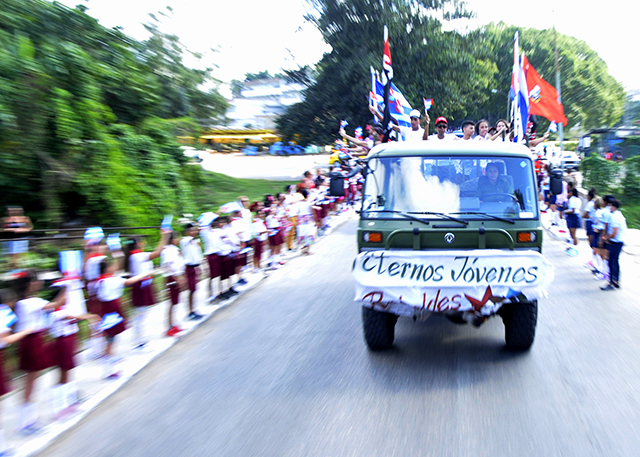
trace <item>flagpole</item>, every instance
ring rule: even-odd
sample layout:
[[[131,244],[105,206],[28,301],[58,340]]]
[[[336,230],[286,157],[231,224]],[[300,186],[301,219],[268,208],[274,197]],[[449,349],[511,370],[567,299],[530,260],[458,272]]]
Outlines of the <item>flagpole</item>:
[[[559,60],[557,43],[556,30],[554,24],[554,36],[555,58],[556,80],[556,88],[558,95],[558,103],[562,105],[561,92],[560,74],[559,65]],[[563,149],[563,126],[562,122],[558,122],[558,129],[560,148],[561,152]]]

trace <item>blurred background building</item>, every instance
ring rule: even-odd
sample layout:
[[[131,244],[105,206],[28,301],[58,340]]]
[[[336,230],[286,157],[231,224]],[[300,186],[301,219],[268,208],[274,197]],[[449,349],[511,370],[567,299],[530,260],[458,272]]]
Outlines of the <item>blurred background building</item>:
[[[274,77],[243,82],[230,102],[230,108],[226,114],[230,120],[228,127],[232,128],[275,129],[275,119],[285,112],[288,107],[303,100],[302,91],[305,87],[301,84],[285,82],[284,78]]]

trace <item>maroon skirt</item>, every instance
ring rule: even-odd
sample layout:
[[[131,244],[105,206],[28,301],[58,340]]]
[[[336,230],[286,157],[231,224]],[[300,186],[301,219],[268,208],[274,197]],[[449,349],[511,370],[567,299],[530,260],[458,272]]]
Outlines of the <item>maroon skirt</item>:
[[[42,370],[52,366],[51,345],[45,345],[43,338],[45,331],[39,331],[28,335],[20,341],[19,352],[20,353],[19,366],[20,370],[32,372]]]
[[[224,280],[230,278],[234,273],[234,258],[231,254],[226,256],[221,256],[221,279]]]
[[[263,248],[263,242],[259,240],[257,238],[253,240],[253,251],[254,249],[253,258],[259,263],[261,259]]]
[[[272,247],[278,246],[284,243],[283,229],[279,229],[276,234],[272,235],[274,236],[269,236],[269,245]]]
[[[210,277],[212,279],[219,277],[221,274],[221,257],[217,254],[211,254],[207,255],[207,259],[209,267]]]
[[[70,334],[72,335],[63,336],[56,338],[54,344],[53,365],[58,367],[64,371],[68,371],[76,367],[74,359],[75,351],[75,334]]]
[[[6,381],[5,375],[4,372],[4,350],[0,350],[0,396],[4,395],[10,391],[10,390]]]
[[[199,271],[197,266],[187,265],[185,267],[185,275],[187,279],[188,288],[191,292],[195,292],[197,287],[197,282]]]
[[[234,259],[234,268],[239,268],[245,266],[247,263],[247,253],[242,253],[244,254],[236,254],[235,258]]]
[[[131,298],[132,306],[137,307],[142,307],[151,306],[155,304],[153,292],[152,279],[150,278],[138,282],[132,285]],[[146,285],[142,286],[144,282]]]
[[[167,276],[166,279],[166,284],[169,291],[170,298],[172,306],[179,303],[179,299],[180,289],[178,281],[172,276]]]
[[[99,300],[96,295],[90,293],[88,289],[87,290],[87,294],[88,298],[87,303],[87,309],[88,313],[98,315],[100,312],[101,308],[101,304]]]
[[[111,313],[116,313],[120,315],[125,321],[121,322],[112,328],[108,329],[103,332],[106,336],[113,337],[123,332],[126,328],[126,317],[121,309],[120,301],[117,299],[110,301],[106,302],[102,302],[101,316]]]

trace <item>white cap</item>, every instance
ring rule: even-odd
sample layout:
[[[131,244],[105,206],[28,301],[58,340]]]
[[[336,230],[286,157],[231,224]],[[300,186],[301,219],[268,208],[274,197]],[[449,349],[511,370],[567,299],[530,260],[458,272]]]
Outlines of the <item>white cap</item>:
[[[421,113],[417,110],[415,109],[410,112],[410,118],[416,118],[420,119],[421,117]]]

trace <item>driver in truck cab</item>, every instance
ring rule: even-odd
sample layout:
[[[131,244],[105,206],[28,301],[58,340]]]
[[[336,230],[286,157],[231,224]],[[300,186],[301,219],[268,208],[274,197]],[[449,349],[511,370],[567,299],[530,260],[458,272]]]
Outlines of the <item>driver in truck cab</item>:
[[[478,185],[476,193],[478,197],[482,200],[483,196],[487,196],[491,194],[508,194],[513,195],[513,190],[514,192],[512,181],[506,176],[500,173],[500,168],[504,166],[502,163],[490,162],[485,166],[485,176],[481,176],[478,181]]]

